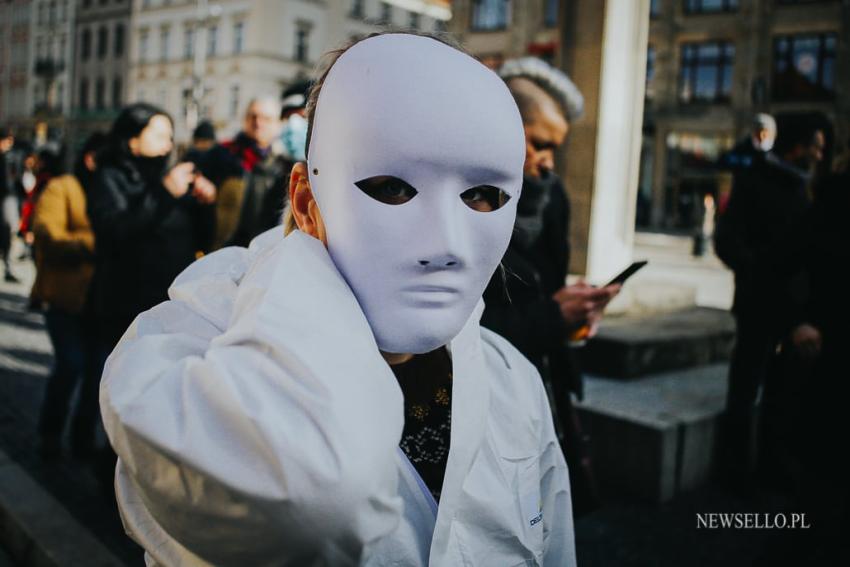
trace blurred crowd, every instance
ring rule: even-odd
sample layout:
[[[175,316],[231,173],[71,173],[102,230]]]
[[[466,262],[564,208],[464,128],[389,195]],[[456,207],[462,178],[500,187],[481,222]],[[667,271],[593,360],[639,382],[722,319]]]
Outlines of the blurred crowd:
[[[9,131],[2,131],[4,274],[8,281],[18,281],[7,260],[11,236],[16,233],[26,242],[37,269],[30,307],[44,310],[47,329],[55,352],[55,366],[46,389],[40,420],[41,451],[49,459],[63,452],[64,424],[69,421],[72,454],[101,461],[104,485],[110,486],[114,459],[108,447],[95,446],[98,417],[98,386],[106,359],[136,316],[166,300],[170,284],[195,258],[225,246],[247,246],[254,237],[282,223],[292,165],[306,157],[308,83],[294,85],[279,97],[261,97],[248,103],[242,131],[232,139],[218,142],[212,124],[202,123],[195,129],[191,145],[182,152],[174,151],[172,119],[162,110],[142,102],[123,108],[108,132],[91,134],[76,154],[72,172],[62,173],[60,155],[51,148],[35,149]],[[599,504],[585,435],[572,402],[582,394],[581,375],[572,352],[579,341],[595,333],[607,303],[619,292],[619,285],[598,288],[583,282],[565,285],[570,249],[568,237],[570,211],[568,194],[555,171],[555,154],[568,137],[571,123],[582,114],[583,96],[566,75],[536,58],[508,61],[500,72],[519,108],[527,134],[523,185],[514,233],[503,262],[485,291],[486,309],[481,323],[507,337],[536,365],[549,392],[558,435],[570,466],[576,514],[587,513]],[[79,391],[77,404],[71,403],[75,389]]]
[[[66,421],[70,423],[70,446],[74,456],[96,459],[109,449],[96,444],[99,419],[98,388],[105,360],[136,315],[166,300],[168,288],[176,276],[199,256],[226,245],[247,245],[255,235],[280,224],[286,200],[289,170],[295,161],[304,159],[305,120],[304,115],[308,84],[302,83],[287,90],[282,98],[262,97],[251,101],[245,111],[243,129],[233,140],[217,142],[213,125],[204,121],[195,129],[191,146],[179,152],[174,149],[172,119],[164,110],[142,102],[123,108],[108,132],[91,133],[73,157],[71,171],[63,171],[68,157],[52,145],[37,148],[8,129],[0,130],[0,246],[6,282],[20,282],[11,264],[12,243],[16,234],[24,244],[19,260],[33,259],[37,270],[30,296],[30,309],[43,311],[54,354],[54,368],[45,392],[39,425],[42,455],[49,459],[61,455]],[[108,482],[111,455],[104,456],[104,481]]]
[[[715,234],[715,252],[735,273],[734,313],[737,325],[736,346],[731,360],[721,463],[725,481],[735,490],[750,494],[756,486],[770,486],[790,495],[796,508],[810,513],[818,541],[799,542],[795,537],[774,548],[774,564],[790,560],[799,564],[818,564],[837,550],[848,521],[847,472],[834,441],[847,432],[842,409],[848,393],[847,371],[840,354],[849,341],[845,318],[850,314],[850,298],[841,282],[850,256],[844,224],[850,205],[850,171],[847,153],[832,158],[830,123],[820,115],[772,116],[761,113],[754,118],[751,133],[725,158],[735,177],[728,201],[721,203]]]

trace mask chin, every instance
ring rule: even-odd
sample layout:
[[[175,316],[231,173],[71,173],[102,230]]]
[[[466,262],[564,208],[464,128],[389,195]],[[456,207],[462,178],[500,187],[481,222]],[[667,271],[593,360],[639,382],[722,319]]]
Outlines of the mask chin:
[[[398,307],[370,317],[368,310],[365,314],[372,328],[378,348],[383,352],[402,354],[421,354],[429,352],[447,344],[459,334],[474,309],[474,305],[470,307],[463,305],[455,305],[450,308],[439,309]]]

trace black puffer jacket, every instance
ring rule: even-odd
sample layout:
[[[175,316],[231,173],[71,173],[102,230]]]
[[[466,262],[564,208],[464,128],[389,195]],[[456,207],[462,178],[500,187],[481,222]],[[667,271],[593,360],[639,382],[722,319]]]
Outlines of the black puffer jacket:
[[[560,180],[553,175],[545,182],[536,182],[526,178],[517,208],[517,219],[511,241],[502,262],[504,269],[497,270],[484,292],[485,310],[482,317],[482,325],[505,337],[527,357],[539,370],[544,381],[551,383],[556,395],[572,390],[581,395],[581,377],[575,366],[567,342],[569,330],[552,295],[565,284],[569,259],[569,202]]]
[[[101,337],[107,345],[114,345],[135,317],[140,313],[167,299],[167,289],[178,274],[195,260],[197,252],[208,250],[214,227],[214,207],[201,205],[188,193],[180,198],[174,198],[162,185],[163,168],[153,161],[124,159],[98,168],[88,198],[87,207],[95,235],[97,264],[93,288],[95,313],[101,327]]]

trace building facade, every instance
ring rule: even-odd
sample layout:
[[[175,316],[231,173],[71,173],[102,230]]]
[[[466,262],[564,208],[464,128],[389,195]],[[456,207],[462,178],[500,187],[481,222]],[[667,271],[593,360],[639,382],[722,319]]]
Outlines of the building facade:
[[[700,222],[705,196],[729,191],[730,177],[717,170],[717,159],[748,133],[750,121],[756,112],[776,114],[819,112],[831,123],[836,148],[844,148],[850,132],[850,2],[839,0],[653,0],[651,10],[642,165],[637,212],[638,226],[647,230],[690,231]]]
[[[0,123],[19,126],[30,116],[31,110],[30,103],[33,69],[33,56],[32,52],[33,36],[32,28],[34,3],[30,0],[9,0],[0,2]]]
[[[560,65],[559,18],[563,0],[455,0],[452,4],[453,17],[449,24],[449,29],[471,53],[491,68],[497,68],[505,59],[527,55],[537,56],[555,65]]]
[[[27,113],[39,120],[43,120],[52,126],[61,127],[71,108],[71,80],[73,65],[74,20],[75,6],[74,0],[34,0],[32,4],[31,83]]]
[[[233,136],[240,128],[245,107],[250,99],[262,95],[278,96],[291,83],[311,76],[322,53],[353,36],[392,26],[430,30],[439,29],[451,14],[446,1],[399,0],[381,2],[376,0],[219,0],[209,3],[192,0],[133,0],[128,93],[128,101],[147,101],[165,108],[175,120],[175,140],[183,144],[190,138],[192,126],[201,118],[212,120],[220,136]]]
[[[127,99],[130,18],[131,14],[131,0],[76,0],[77,5],[74,32],[75,37],[73,58],[74,62],[73,87],[71,96],[74,120],[74,138],[78,144],[93,130],[105,131]]]

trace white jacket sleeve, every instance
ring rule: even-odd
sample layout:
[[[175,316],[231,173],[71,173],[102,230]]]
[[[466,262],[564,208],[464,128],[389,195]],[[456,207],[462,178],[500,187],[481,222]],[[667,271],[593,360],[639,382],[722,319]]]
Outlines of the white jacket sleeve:
[[[402,397],[394,377],[378,351],[362,312],[319,241],[297,232],[246,261],[247,252],[228,248],[199,261],[180,276],[170,291],[171,300],[139,316],[108,360],[101,387],[101,407],[108,436],[119,457],[119,482],[125,477],[128,493],[121,504],[126,527],[156,561],[166,565],[284,565],[357,563],[364,547],[395,529],[400,514],[395,453],[403,426]]]

